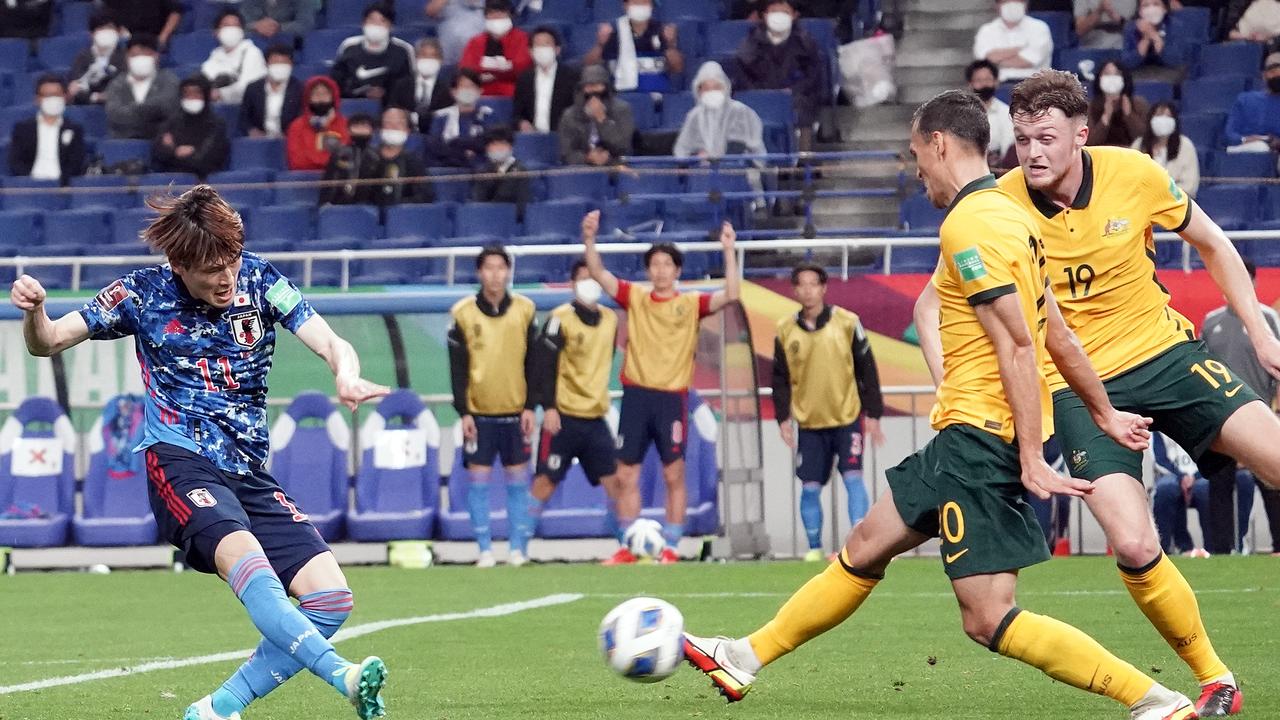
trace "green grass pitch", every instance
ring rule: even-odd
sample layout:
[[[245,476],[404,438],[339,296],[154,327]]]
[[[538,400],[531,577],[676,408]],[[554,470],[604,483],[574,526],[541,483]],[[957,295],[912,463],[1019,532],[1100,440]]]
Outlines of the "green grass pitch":
[[[674,718],[804,719],[809,718],[899,718],[912,720],[1122,718],[1127,715],[1110,701],[1062,686],[1020,664],[994,655],[964,638],[949,587],[937,560],[907,559],[893,564],[887,578],[853,619],[767,669],[744,702],[728,707],[700,674],[685,665],[668,680],[652,685],[631,684],[607,671],[596,648],[596,628],[605,612],[626,597],[644,593],[666,598],[683,610],[689,630],[703,634],[742,634],[767,621],[781,602],[821,566],[789,562],[620,567],[552,565],[482,571],[466,567],[348,569],[357,607],[347,626],[469,610],[560,594],[582,594],[578,600],[497,617],[472,617],[383,629],[337,643],[348,659],[379,653],[390,666],[389,719],[423,720],[530,718],[607,718],[611,720]],[[253,647],[257,637],[228,588],[212,577],[191,573],[121,572],[106,576],[66,573],[0,576],[0,685],[9,686],[168,659],[180,659]],[[1280,618],[1280,558],[1249,557],[1177,561],[1200,595],[1200,604],[1216,646],[1246,689],[1245,718],[1280,719]],[[1020,605],[1071,622],[1172,688],[1194,694],[1194,678],[1135,609],[1107,558],[1057,559],[1022,573]],[[0,720],[92,720],[154,718],[178,720],[187,704],[216,687],[238,664],[231,660],[0,695]],[[355,717],[333,691],[305,673],[245,712],[245,720],[305,720]]]

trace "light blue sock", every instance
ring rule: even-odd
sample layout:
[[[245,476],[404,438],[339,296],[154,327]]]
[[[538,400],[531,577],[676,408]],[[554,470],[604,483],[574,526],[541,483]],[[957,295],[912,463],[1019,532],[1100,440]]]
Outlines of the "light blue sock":
[[[662,533],[668,547],[675,549],[678,548],[679,541],[684,535],[685,523],[680,523],[664,522]]]
[[[616,515],[615,508],[611,505],[607,507],[605,519],[605,529],[607,533],[613,535],[621,546],[625,544],[625,530],[634,520],[634,518],[624,521]]]
[[[526,544],[536,533],[545,507],[545,503],[535,498],[530,494],[528,497],[528,504],[529,526]]]
[[[264,638],[285,654],[331,685],[346,697],[346,691],[343,670],[351,664],[337,654],[333,646],[318,630],[315,625],[290,602],[279,579],[264,554],[260,552],[251,552],[242,557],[228,575],[230,585],[247,610],[252,621]]]
[[[490,550],[492,541],[490,524],[489,483],[472,481],[469,486],[467,494],[467,502],[473,533],[480,550],[485,552]]]
[[[820,549],[823,520],[823,514],[820,495],[822,487],[819,483],[803,483],[800,504],[800,514],[805,530],[810,549]]]
[[[302,665],[264,638],[260,642],[253,654],[211,697],[213,710],[219,715],[225,717],[241,712],[253,701],[264,697],[303,669]],[[350,615],[353,605],[352,593],[347,587],[315,592],[301,597],[298,610],[313,623],[324,638],[331,638]]]
[[[846,489],[848,510],[851,527],[859,522],[867,514],[869,507],[869,501],[865,486],[862,471],[854,470],[843,474],[843,481]]]
[[[529,502],[530,498],[527,482],[522,479],[518,482],[507,482],[507,503],[509,534],[509,541],[512,549],[527,555],[527,549],[531,532],[531,522],[529,512]]]

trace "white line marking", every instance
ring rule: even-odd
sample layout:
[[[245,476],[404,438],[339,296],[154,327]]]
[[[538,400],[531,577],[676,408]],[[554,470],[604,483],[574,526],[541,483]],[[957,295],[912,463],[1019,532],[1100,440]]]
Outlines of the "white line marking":
[[[332,639],[335,643],[387,629],[427,623],[445,622],[478,618],[492,618],[510,615],[530,610],[571,603],[583,598],[582,594],[562,593],[462,612],[446,613],[367,623],[339,631]],[[253,650],[245,649],[187,658],[158,660],[130,667],[115,668],[77,675],[57,677],[9,686],[0,686],[0,695],[36,690],[163,670],[167,670],[234,660],[245,660]]]

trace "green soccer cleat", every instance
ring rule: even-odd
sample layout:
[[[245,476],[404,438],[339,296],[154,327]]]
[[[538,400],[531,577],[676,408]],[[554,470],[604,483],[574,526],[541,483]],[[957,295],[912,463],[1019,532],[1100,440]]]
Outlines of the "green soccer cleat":
[[[352,664],[340,672],[345,672],[346,695],[356,710],[358,717],[363,720],[386,716],[384,700],[381,693],[386,684],[387,668],[381,659],[371,655],[358,664]]]

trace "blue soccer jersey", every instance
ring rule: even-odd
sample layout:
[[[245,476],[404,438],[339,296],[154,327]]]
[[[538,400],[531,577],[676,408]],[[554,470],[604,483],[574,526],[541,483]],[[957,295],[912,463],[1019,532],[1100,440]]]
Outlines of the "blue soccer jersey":
[[[298,289],[267,261],[245,251],[232,305],[221,310],[192,297],[167,264],[141,269],[113,282],[80,310],[92,339],[114,339],[133,335],[146,389],[144,435],[138,451],[159,443],[169,443],[204,456],[226,472],[244,475],[264,465],[268,454],[267,381],[275,346],[275,326],[277,322],[294,333],[316,313]]]

